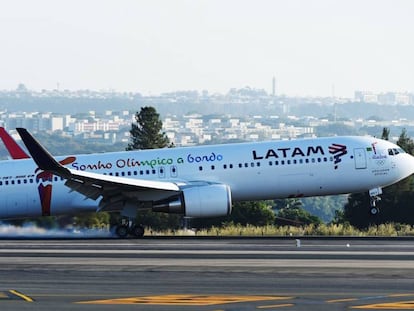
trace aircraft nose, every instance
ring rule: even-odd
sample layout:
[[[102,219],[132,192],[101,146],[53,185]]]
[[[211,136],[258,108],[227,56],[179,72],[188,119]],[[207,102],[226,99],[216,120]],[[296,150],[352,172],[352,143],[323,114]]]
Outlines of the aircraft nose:
[[[407,156],[404,160],[404,166],[403,164],[404,171],[406,171],[409,175],[414,174],[414,157],[411,155],[407,154]]]

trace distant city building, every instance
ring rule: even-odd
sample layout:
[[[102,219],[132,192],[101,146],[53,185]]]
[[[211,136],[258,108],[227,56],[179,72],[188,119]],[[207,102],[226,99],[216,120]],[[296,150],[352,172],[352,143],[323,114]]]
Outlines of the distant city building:
[[[414,105],[414,94],[408,93],[389,92],[385,93],[376,94],[372,92],[356,91],[354,94],[354,98],[356,102],[374,103],[378,103],[384,105]]]
[[[206,89],[200,93],[196,91],[182,91],[166,93],[156,96],[143,96],[138,93],[119,93],[112,91],[99,91],[85,90],[73,91],[57,89],[53,90],[31,91],[22,84],[12,91],[0,91],[0,125],[11,131],[18,127],[24,127],[33,132],[45,131],[49,132],[60,131],[62,135],[88,141],[112,144],[116,142],[128,143],[129,139],[129,131],[136,112],[143,106],[154,106],[162,117],[164,132],[176,146],[185,146],[238,140],[240,141],[278,139],[291,139],[316,136],[315,128],[341,124],[345,126],[370,128],[390,126],[414,128],[414,122],[409,121],[404,113],[410,109],[409,105],[414,105],[413,94],[401,92],[389,92],[377,94],[372,92],[356,91],[353,99],[326,97],[311,98],[289,97],[276,93],[276,77],[272,77],[272,93],[268,94],[265,90],[247,87],[229,90],[227,94],[209,93]],[[387,122],[376,117],[377,111],[370,105],[373,113],[361,119],[361,113],[366,111],[363,103],[369,103],[390,106],[398,105],[401,109],[390,108],[393,114]],[[361,108],[354,119],[341,118],[346,110],[342,104],[350,104]],[[75,112],[59,111],[75,105]],[[25,107],[32,107],[37,112],[32,112]],[[394,112],[404,111],[399,115]]]

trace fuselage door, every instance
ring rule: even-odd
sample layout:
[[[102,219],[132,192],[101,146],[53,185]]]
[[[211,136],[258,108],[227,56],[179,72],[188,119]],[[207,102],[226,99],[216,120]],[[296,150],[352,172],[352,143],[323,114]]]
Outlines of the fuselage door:
[[[366,169],[367,167],[367,165],[366,152],[364,148],[355,148],[354,151],[355,169]]]

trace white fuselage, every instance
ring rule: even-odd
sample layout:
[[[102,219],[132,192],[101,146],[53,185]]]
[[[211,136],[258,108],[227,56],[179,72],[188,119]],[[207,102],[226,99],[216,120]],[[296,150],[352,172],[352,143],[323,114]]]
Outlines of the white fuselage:
[[[256,200],[338,194],[367,191],[377,187],[384,187],[411,175],[414,171],[413,157],[405,153],[396,145],[379,139],[368,137],[333,137],[313,139],[218,145],[180,148],[148,150],[56,157],[60,161],[65,161],[66,167],[77,170],[137,179],[168,181],[180,184],[203,182],[226,184],[230,187],[233,201]],[[72,191],[66,187],[62,179],[39,170],[32,159],[4,161],[0,162],[0,209],[0,218],[16,218],[46,215],[72,214],[97,210],[99,200],[86,199],[82,194]],[[46,204],[50,196],[50,205]]]

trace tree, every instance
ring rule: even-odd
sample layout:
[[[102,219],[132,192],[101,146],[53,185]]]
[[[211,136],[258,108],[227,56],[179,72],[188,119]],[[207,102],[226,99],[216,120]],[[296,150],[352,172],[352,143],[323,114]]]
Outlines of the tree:
[[[414,155],[414,144],[413,140],[409,137],[408,136],[405,128],[404,128],[401,133],[397,142],[397,145],[401,147],[403,149],[408,153],[412,155]]]
[[[151,149],[162,148],[171,146],[168,138],[164,132],[162,132],[162,122],[160,119],[159,115],[154,107],[142,107],[140,112],[136,112],[135,117],[136,122],[131,124],[130,136],[131,140],[126,150],[147,149]]]
[[[136,122],[131,124],[131,131],[130,129],[131,140],[126,149],[127,151],[136,150],[153,149],[169,147],[173,147],[165,133],[162,130],[162,122],[159,115],[154,107],[150,107],[141,107],[140,112],[136,112],[135,117]],[[160,230],[170,228],[179,228],[181,216],[170,214],[164,215],[161,213],[156,213],[149,210],[144,211],[139,211],[138,217],[143,224],[152,228]]]
[[[246,201],[242,202],[235,202],[232,207],[232,212],[230,215],[226,216],[210,218],[195,218],[190,220],[191,227],[200,229],[201,228],[221,227],[227,224],[246,225],[259,226],[263,226],[273,224],[275,217],[275,215],[271,208],[269,201]]]
[[[269,225],[274,222],[275,216],[269,205],[267,205],[265,201],[247,201],[245,202],[238,202],[233,205],[233,209],[232,213],[229,217],[230,221],[236,224],[260,226]]]
[[[311,214],[316,216],[322,220],[323,222],[328,223],[332,221],[336,217],[338,209],[342,211],[348,197],[347,195],[334,195],[330,196],[324,196],[301,198],[303,208]]]
[[[381,138],[388,141],[389,140],[390,130],[389,128],[384,127],[382,133]]]
[[[321,224],[322,222],[318,217],[310,214],[310,213],[303,209],[303,202],[299,199],[285,199],[281,200],[274,200],[275,205],[274,208],[277,209],[275,224],[278,225],[299,225],[297,226],[312,224]]]

